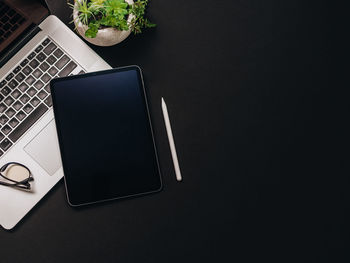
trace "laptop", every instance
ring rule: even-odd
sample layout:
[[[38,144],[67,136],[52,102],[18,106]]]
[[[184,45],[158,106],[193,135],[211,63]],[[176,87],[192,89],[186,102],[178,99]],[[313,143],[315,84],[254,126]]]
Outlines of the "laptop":
[[[31,183],[31,191],[23,191],[12,187],[0,186],[0,225],[6,229],[12,229],[45,195],[63,176],[61,161],[52,106],[49,83],[54,78],[112,68],[91,49],[73,32],[55,16],[49,15],[48,11],[39,1],[17,0],[0,0],[0,124],[0,166],[10,162],[18,162],[28,167],[31,171],[34,179]]]

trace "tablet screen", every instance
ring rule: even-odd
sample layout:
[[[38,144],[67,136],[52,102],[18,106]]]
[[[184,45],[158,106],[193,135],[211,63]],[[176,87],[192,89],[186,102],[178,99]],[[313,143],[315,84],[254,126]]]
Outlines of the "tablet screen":
[[[69,202],[73,205],[77,205],[157,191],[161,189],[161,182],[156,150],[148,110],[147,102],[140,69],[135,66],[52,80],[51,84],[54,111]]]

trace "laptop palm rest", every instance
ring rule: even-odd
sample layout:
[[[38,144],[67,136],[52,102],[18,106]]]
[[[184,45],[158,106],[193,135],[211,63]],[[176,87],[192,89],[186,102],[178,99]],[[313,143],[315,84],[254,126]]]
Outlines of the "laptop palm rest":
[[[48,174],[52,175],[56,173],[58,169],[62,166],[61,161],[60,153],[56,131],[55,123],[53,119],[51,122],[36,135],[33,140],[28,143],[24,148],[25,152],[31,156]]]

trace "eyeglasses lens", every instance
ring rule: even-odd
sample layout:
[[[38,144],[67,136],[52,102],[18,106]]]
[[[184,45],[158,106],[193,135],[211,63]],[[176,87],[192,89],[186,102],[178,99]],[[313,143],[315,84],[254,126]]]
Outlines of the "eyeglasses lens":
[[[9,179],[17,182],[21,182],[29,178],[30,177],[30,173],[28,169],[20,165],[14,164],[10,164],[3,173],[3,175]]]

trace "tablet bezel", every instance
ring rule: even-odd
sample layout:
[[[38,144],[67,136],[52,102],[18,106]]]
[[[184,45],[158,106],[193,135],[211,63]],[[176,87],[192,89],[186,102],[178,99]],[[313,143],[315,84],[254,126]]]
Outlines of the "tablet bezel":
[[[69,204],[74,207],[79,206],[86,205],[108,201],[127,198],[145,195],[158,192],[162,190],[163,186],[161,172],[160,168],[157,148],[155,140],[149,108],[143,77],[141,68],[136,65],[131,65],[112,69],[88,73],[80,75],[76,75],[53,79],[50,83],[51,94],[53,103],[53,109],[55,117],[56,127],[59,143],[61,155],[63,169],[64,175],[65,173],[65,167],[63,155],[64,153],[63,146],[61,143],[60,120],[55,116],[57,116],[55,108],[57,107],[57,103],[55,95],[55,83],[80,78],[84,78],[94,76],[114,73],[124,71],[132,70],[136,70],[140,82],[141,94],[142,95],[148,120],[150,131],[151,136],[154,148],[155,160],[157,167],[159,178],[159,188],[153,189],[149,191],[126,195],[117,196],[112,198],[106,198],[92,201],[80,202],[76,202],[70,197],[69,192],[71,190],[66,175],[64,177],[64,182],[66,190],[67,200]]]

